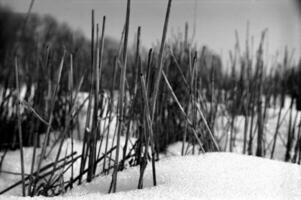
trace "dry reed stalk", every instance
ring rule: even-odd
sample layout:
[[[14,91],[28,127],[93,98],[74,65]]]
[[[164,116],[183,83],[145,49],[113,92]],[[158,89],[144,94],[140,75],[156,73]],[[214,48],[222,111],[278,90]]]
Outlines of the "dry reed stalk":
[[[244,133],[243,142],[243,154],[247,153],[246,152],[247,146],[247,136],[249,124],[249,109],[248,105],[250,104],[250,100],[249,89],[250,79],[245,79],[246,83],[246,85],[245,90],[247,94],[246,96],[246,100],[244,105],[245,113]],[[246,31],[245,50],[245,58],[246,68],[245,73],[246,76],[251,74],[251,62],[249,57],[250,55],[249,48],[249,21],[247,21]]]
[[[132,86],[134,89],[132,96],[133,96],[132,105],[132,106],[129,112],[129,116],[133,116],[134,114],[134,109],[136,101],[137,85],[138,85],[137,83],[136,76],[138,79],[138,71],[140,71],[139,67],[140,49],[140,40],[141,28],[139,25],[137,32],[136,50],[135,61],[135,72],[137,72],[134,78]],[[128,146],[129,137],[130,133],[130,126],[132,121],[131,119],[128,123],[128,125],[126,134],[125,143],[123,149],[123,160],[125,160],[127,148]]]
[[[75,182],[80,180],[83,176],[84,175],[88,172],[89,168],[85,169],[80,173],[82,174],[80,174],[73,179],[73,182],[69,182],[65,187],[65,188],[69,188],[71,184],[74,184]],[[108,153],[109,154],[111,154],[116,148],[116,146],[112,148],[105,154],[98,159],[96,160],[95,165],[96,165],[106,157]]]
[[[74,55],[70,54],[70,67],[68,75],[68,81],[69,99],[70,103],[69,104],[69,111],[71,116],[72,114],[72,109],[74,104],[75,98],[73,102],[73,56]],[[71,153],[75,152],[74,151],[74,139],[73,135],[72,128],[69,130],[71,130],[68,135],[70,134],[71,140]],[[71,173],[70,182],[72,182],[74,175],[74,166],[72,161],[71,166]],[[68,122],[66,119],[66,124],[65,126],[69,125],[68,124]],[[71,160],[73,161],[74,158],[72,154]],[[67,115],[66,118],[67,120],[68,119],[68,115],[66,114]],[[73,121],[72,119],[69,123],[71,123]],[[71,185],[71,189],[73,186],[74,185]]]
[[[18,127],[19,144],[20,150],[20,161],[21,169],[22,187],[22,195],[25,196],[26,194],[25,188],[24,171],[24,163],[23,146],[22,129],[21,115],[20,110],[20,94],[19,77],[19,73],[18,60],[16,56],[15,58],[15,74],[16,80],[17,98],[17,109]]]
[[[300,157],[301,149],[301,140],[300,136],[301,128],[300,129],[301,122],[301,118],[298,123],[298,127],[297,134],[296,142],[294,150],[294,154],[293,159],[292,159],[294,163],[296,163],[300,164],[300,160],[301,156]]]
[[[92,127],[90,135],[88,142],[89,159],[88,164],[89,168],[87,176],[87,182],[90,182],[93,178],[95,174],[95,170],[94,165],[96,158],[96,150],[97,136],[99,132],[98,120],[99,100],[99,84],[100,80],[99,73],[99,26],[100,25],[96,24],[96,42],[95,49],[93,49],[92,53],[95,54],[94,60],[91,72],[91,78],[93,75],[93,80],[92,84],[94,97],[94,104],[92,120]],[[94,23],[94,14],[93,16],[92,23],[93,25]]]
[[[147,110],[146,106],[141,105],[141,110],[144,114],[140,115],[140,120],[142,123],[143,128],[140,131],[140,133],[138,137],[139,142],[139,146],[137,151],[136,152],[137,161],[140,166],[140,171],[138,183],[138,189],[142,189],[143,187],[143,179],[145,170],[147,166],[147,162],[149,154],[148,150],[149,148],[149,138],[147,120],[147,113],[146,115]],[[147,93],[143,95],[147,97],[148,97],[147,84],[145,80],[142,68],[141,63],[139,63],[139,71],[138,73],[139,79],[141,83],[141,93]],[[149,50],[148,56],[148,60],[147,64],[146,73],[149,73],[150,65],[152,57],[151,50]],[[144,142],[144,151],[143,158],[141,155],[143,151],[143,140]],[[138,32],[140,32],[140,28],[139,26]],[[144,99],[142,100],[146,99],[148,98],[142,98]],[[149,110],[149,106],[148,104],[148,108]]]
[[[174,61],[177,68],[180,73],[180,74],[182,78],[182,81],[183,79],[185,85],[188,90],[190,89],[185,76],[182,69],[181,68],[174,54],[170,48],[169,47],[171,58],[172,56],[173,61]]]
[[[119,160],[120,142],[121,132],[123,131],[124,121],[124,115],[125,87],[126,75],[127,59],[127,55],[128,35],[129,31],[130,15],[130,10],[131,0],[128,0],[127,3],[126,17],[125,26],[125,32],[123,50],[122,59],[122,63],[123,67],[121,69],[120,91],[119,102],[119,124],[117,134],[117,148],[115,157],[114,170],[112,176],[112,180],[109,191],[114,193],[116,192],[117,180],[117,176],[119,165]]]
[[[54,162],[53,162],[51,163],[50,163],[41,168],[39,172],[38,171],[34,172],[32,176],[39,178],[40,178],[41,174],[40,176],[39,174],[48,170],[54,165]],[[19,181],[10,186],[5,189],[1,191],[0,190],[0,195],[3,194],[21,184],[22,184],[23,180]],[[30,179],[30,176],[28,176],[24,178],[24,181],[26,181]],[[64,161],[64,157],[63,159],[61,159],[56,163],[60,163]],[[70,155],[66,157],[68,158],[67,159],[71,157],[71,155]],[[49,173],[52,171],[48,172]],[[75,154],[74,152],[73,154]]]
[[[181,113],[185,118],[188,123],[192,129],[194,135],[200,147],[204,154],[205,150],[203,148],[203,144],[199,138],[193,126],[193,124],[190,120],[185,112],[183,107],[180,103],[173,90],[163,70],[162,73],[163,77],[168,89],[176,103],[178,107],[181,112]]]
[[[47,126],[49,125],[47,121],[32,107],[29,103],[24,100],[21,102],[20,102],[23,106],[32,112],[34,116]]]
[[[263,143],[264,131],[263,133],[264,125],[264,117],[262,111],[262,105],[263,85],[263,44],[265,35],[265,31],[263,31],[261,36],[261,40],[260,45],[258,50],[256,67],[258,68],[258,84],[259,88],[257,100],[257,122],[258,130],[257,139],[257,143],[256,156],[262,157],[264,154],[264,148]]]
[[[253,153],[253,138],[254,136],[253,131],[254,127],[255,113],[255,108],[256,94],[256,90],[253,89],[255,88],[254,85],[256,83],[253,83],[251,87],[250,85],[251,96],[250,97],[250,103],[249,101],[251,112],[250,128],[249,133],[249,138],[247,152],[248,150],[248,155],[252,155]],[[252,80],[255,82],[257,81]]]
[[[294,136],[294,127],[292,125],[293,122],[291,121],[293,120],[292,117],[292,112],[294,103],[294,99],[292,98],[291,100],[290,109],[289,122],[287,136],[286,147],[285,160],[286,162],[290,160],[291,158],[290,152],[293,144]]]
[[[109,134],[110,134],[112,118],[114,105],[114,91],[116,79],[117,63],[117,59],[116,57],[113,72],[112,87],[110,89],[110,99],[108,111],[109,113],[109,120],[107,132],[105,146],[105,154],[107,154],[108,145],[109,141]],[[103,167],[103,172],[105,172],[106,162],[106,157],[104,158]],[[110,159],[109,161],[109,168],[110,166]],[[113,142],[112,145],[113,147]],[[112,156],[111,154],[110,157]]]
[[[147,95],[147,90],[146,86],[145,79],[142,73],[140,74],[140,78],[142,89],[142,93],[144,101],[145,111],[145,117],[149,135],[148,137],[149,137],[147,141],[150,141],[152,155],[151,156],[152,165],[153,181],[153,185],[156,186],[157,184],[156,174],[155,159],[155,147],[154,136],[153,132],[151,116],[150,111],[149,103]],[[144,169],[140,175],[142,178],[144,171]],[[145,143],[147,144],[145,148],[147,149],[148,147],[148,142]],[[140,185],[142,181],[143,180],[141,180]]]
[[[151,118],[154,123],[155,110],[156,108],[156,103],[159,90],[159,85],[160,83],[163,70],[163,54],[167,32],[169,19],[170,11],[172,0],[168,0],[167,10],[166,13],[163,30],[160,48],[157,66],[157,69],[155,77],[156,77],[154,84],[154,89],[151,98]]]
[[[142,112],[143,112],[142,120],[147,123],[144,123],[146,130],[142,131],[145,133],[144,136],[145,143],[144,156],[141,163],[140,164],[140,174],[138,184],[138,189],[142,189],[143,187],[143,178],[145,169],[147,165],[147,160],[149,144],[150,141],[151,150],[152,154],[151,155],[152,168],[153,178],[153,185],[156,186],[157,184],[156,176],[155,157],[155,145],[153,131],[151,118],[150,109],[149,105],[148,94],[145,78],[143,74],[143,70],[140,62],[139,61],[140,55],[139,57],[140,51],[140,40],[141,28],[139,25],[137,32],[137,41],[136,62],[136,66],[138,69],[139,76],[141,87],[142,96],[144,104],[144,108]],[[148,60],[148,69],[150,68],[151,58],[152,60],[151,52],[151,50],[148,55],[149,55]],[[141,146],[140,147],[142,152],[143,147]],[[142,140],[142,136],[140,140]]]
[[[34,136],[34,146],[33,150],[32,159],[31,167],[30,176],[28,190],[28,194],[29,196],[33,196],[32,191],[32,186],[34,179],[33,175],[34,171],[35,162],[36,158],[36,154],[38,139],[38,133],[35,133]]]
[[[96,83],[100,89],[101,85],[101,74],[103,66],[103,56],[104,42],[104,38],[105,26],[106,18],[107,17],[103,16],[102,27],[101,35],[98,47],[97,53],[98,57],[97,68],[99,78],[97,79],[100,79],[96,81]],[[99,145],[98,154],[96,157],[97,160],[98,158],[101,150],[102,144],[102,141],[101,144]],[[101,106],[103,106],[103,97],[101,100]],[[99,91],[98,90],[97,95],[99,95]],[[101,138],[101,142],[102,140],[103,142],[103,138]]]
[[[91,70],[90,74],[91,82],[89,95],[88,106],[86,121],[85,126],[84,139],[83,137],[82,157],[80,167],[79,177],[78,180],[78,184],[81,184],[84,167],[85,167],[88,156],[89,148],[89,143],[91,131],[91,121],[92,103],[93,83],[94,78],[93,74],[94,60],[94,30],[95,26],[94,21],[94,11],[92,8],[91,13],[91,53],[90,51],[91,59],[91,63],[90,70]],[[90,181],[92,180],[88,180],[86,181]]]
[[[46,149],[50,135],[52,127],[52,124],[54,117],[53,113],[56,100],[56,96],[59,89],[59,86],[61,78],[64,62],[65,53],[65,49],[61,60],[61,61],[58,73],[57,80],[53,94],[51,100],[50,111],[50,115],[46,132],[46,134],[45,138],[43,142],[40,158],[38,162],[37,169],[37,173],[39,174],[42,164],[42,162],[45,157],[46,153]],[[35,183],[34,183],[32,191],[34,195],[35,193],[36,186]]]

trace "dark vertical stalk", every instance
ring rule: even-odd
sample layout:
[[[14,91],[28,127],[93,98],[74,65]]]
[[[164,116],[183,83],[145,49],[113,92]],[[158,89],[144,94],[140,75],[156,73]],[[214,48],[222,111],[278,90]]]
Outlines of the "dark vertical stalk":
[[[145,79],[142,73],[140,74],[140,78],[142,89],[142,95],[144,100],[145,110],[145,119],[146,119],[149,136],[149,139],[151,147],[152,154],[151,158],[152,164],[153,182],[153,185],[156,186],[157,184],[156,174],[155,159],[155,145],[153,132],[152,123],[150,112],[149,103],[147,96],[147,90],[146,86]],[[143,171],[141,175],[142,177],[143,175]],[[146,142],[147,144],[149,143],[147,142]]]
[[[163,68],[163,54],[167,32],[169,19],[170,11],[172,0],[168,0],[168,2],[166,14],[164,24],[163,31],[160,48],[158,61],[157,65],[158,69],[156,73],[156,78],[154,84],[154,88],[151,99],[151,118],[153,122],[154,120],[155,111],[156,107],[156,103],[159,90],[159,86],[162,74]]]
[[[92,109],[92,101],[93,85],[93,81],[94,75],[93,77],[94,55],[94,25],[95,27],[94,20],[94,11],[92,8],[91,15],[91,61],[90,71],[91,69],[90,76],[90,90],[89,94],[88,107],[86,119],[83,143],[82,152],[82,157],[80,167],[79,184],[81,184],[83,172],[85,167],[88,154],[89,146],[89,142],[91,135],[91,130],[90,126],[91,122],[90,121]],[[86,180],[89,181],[91,180]]]
[[[291,149],[293,144],[294,134],[294,127],[291,125],[293,124],[292,121],[292,112],[294,103],[294,99],[293,98],[291,99],[290,110],[289,123],[288,127],[287,140],[286,146],[285,161],[290,161],[291,157]]]
[[[18,62],[17,57],[15,57],[15,70],[16,80],[17,98],[17,109],[18,127],[19,144],[20,152],[20,162],[21,168],[22,186],[22,195],[25,196],[26,194],[25,187],[24,170],[24,163],[23,146],[22,129],[21,119],[20,106],[21,101],[20,96],[19,76]]]
[[[139,70],[139,66],[140,48],[140,40],[141,28],[139,25],[137,32],[136,50],[135,61],[135,67],[134,71],[141,71]],[[128,127],[128,129],[126,133],[125,144],[123,150],[123,160],[124,160],[126,156],[127,146],[128,148],[129,132],[129,128],[131,127]],[[133,98],[133,103],[132,101],[133,106],[134,106],[137,87],[136,79],[135,81],[134,79],[134,83],[132,87],[134,87]],[[130,126],[131,122],[128,122],[128,126]],[[138,72],[136,76],[138,77]],[[129,114],[131,115],[134,113]],[[135,80],[135,75],[134,78]]]
[[[126,19],[125,26],[125,32],[123,49],[122,62],[123,66],[121,69],[120,91],[119,102],[119,122],[117,134],[117,146],[115,158],[114,169],[112,176],[112,180],[109,191],[114,193],[116,192],[117,180],[117,176],[119,165],[119,158],[120,144],[120,140],[121,132],[123,131],[124,121],[124,104],[125,96],[124,98],[125,92],[125,88],[127,60],[127,51],[128,37],[130,18],[130,10],[131,0],[128,0],[127,3]]]
[[[257,139],[257,143],[256,156],[262,157],[264,153],[263,140],[263,128],[264,118],[262,110],[262,104],[263,84],[263,43],[265,35],[265,31],[262,32],[261,40],[257,55],[257,62],[256,66],[258,69],[258,84],[259,88],[257,100],[257,122],[258,130]]]
[[[70,63],[69,78],[68,83],[69,95],[69,99],[70,101],[68,110],[69,112],[69,116],[73,114],[72,113],[71,107],[72,108],[74,104],[73,97],[73,56],[74,55],[70,54]],[[72,126],[71,129],[71,131],[69,131],[71,139],[71,152],[72,156],[71,157],[72,161],[73,161],[74,157],[73,155],[74,149],[74,139],[72,130]],[[71,175],[70,180],[71,186],[69,187],[73,188],[73,184],[74,170],[74,163],[72,162],[71,165]],[[68,126],[68,122],[69,123],[73,123],[71,121],[69,122],[66,120],[67,122],[66,127]],[[68,116],[65,118],[68,119]]]
[[[99,72],[98,71],[99,81],[98,79],[96,83],[99,87],[100,90],[101,88],[101,81],[102,73],[101,75],[103,64],[103,54],[104,40],[104,36],[105,26],[106,18],[107,17],[103,16],[102,26],[102,30],[100,39],[99,44],[97,49],[100,49],[98,50],[98,54],[99,60],[97,65],[97,69]],[[102,104],[103,102],[103,97],[101,100],[100,106],[104,105]],[[99,145],[99,149],[98,152],[100,152],[101,148],[102,145]],[[96,158],[97,161],[99,154],[99,153],[98,154]]]

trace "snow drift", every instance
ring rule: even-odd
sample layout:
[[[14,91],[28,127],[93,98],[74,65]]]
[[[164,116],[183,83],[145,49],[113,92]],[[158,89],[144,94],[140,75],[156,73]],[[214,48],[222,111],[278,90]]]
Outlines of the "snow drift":
[[[118,183],[117,188],[118,192],[114,194],[106,194],[110,185],[111,176],[97,178],[91,183],[82,185],[75,188],[70,192],[60,197],[55,197],[51,199],[70,199],[74,200],[79,199],[108,199],[125,200],[129,199],[133,200],[138,199],[301,199],[301,169],[299,165],[285,163],[257,157],[228,153],[208,153],[198,156],[189,156],[181,157],[175,156],[165,158],[157,163],[157,174],[158,186],[152,187],[152,175],[150,166],[147,168],[144,180],[144,189],[140,190],[136,189],[139,175],[139,168],[137,167],[128,169],[118,174]],[[22,197],[0,196],[0,199],[28,199]],[[36,197],[33,199],[43,199],[46,197]]]

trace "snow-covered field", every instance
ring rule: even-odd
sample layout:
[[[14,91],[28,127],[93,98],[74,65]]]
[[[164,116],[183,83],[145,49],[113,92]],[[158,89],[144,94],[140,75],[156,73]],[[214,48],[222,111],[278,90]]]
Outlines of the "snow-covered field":
[[[179,157],[181,156],[166,157],[157,163],[157,172],[158,186],[152,186],[152,175],[150,165],[146,171],[144,181],[145,188],[141,190],[136,189],[139,175],[139,167],[131,168],[119,173],[117,188],[118,192],[114,194],[106,194],[110,183],[111,176],[97,178],[91,183],[82,185],[75,188],[63,196],[59,197],[54,197],[51,199],[88,199],[114,199],[118,200],[153,199],[301,199],[301,170],[300,166],[251,156],[247,156],[231,153],[207,153],[200,155]],[[20,197],[3,195],[0,199],[32,199]],[[45,197],[35,197],[34,199],[45,199]]]

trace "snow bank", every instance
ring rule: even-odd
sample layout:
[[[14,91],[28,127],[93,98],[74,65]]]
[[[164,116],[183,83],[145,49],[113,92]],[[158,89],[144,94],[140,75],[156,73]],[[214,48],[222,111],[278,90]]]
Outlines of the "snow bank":
[[[119,173],[118,178],[117,193],[113,194],[106,194],[110,183],[111,177],[100,177],[91,183],[76,187],[73,191],[62,197],[55,197],[51,199],[70,199],[74,200],[79,199],[112,199],[121,200],[150,199],[249,199],[301,199],[301,170],[300,166],[256,157],[227,153],[207,153],[202,155],[196,156],[177,157],[177,156],[166,158],[157,163],[157,172],[158,186],[152,188],[152,175],[150,166],[148,166],[145,176],[145,188],[141,190],[136,190],[137,186],[139,173],[139,168],[132,168]],[[20,197],[0,196],[0,199],[27,199]],[[44,197],[37,197],[33,199],[44,199]]]
[[[19,173],[21,172],[20,157],[20,150],[14,151],[8,151],[3,162],[2,167],[0,173],[0,191],[4,190],[9,186],[21,180],[20,174],[17,175],[4,172],[14,172]],[[32,162],[33,147],[27,147],[23,148],[24,160],[24,164],[25,174],[30,174]],[[43,166],[44,166],[55,161],[57,154],[59,145],[55,145],[51,151],[51,144],[47,149],[47,157],[43,162]],[[67,155],[71,155],[71,139],[66,139],[63,144],[60,156],[60,159],[64,158]],[[83,142],[74,140],[73,145],[73,152],[78,153],[74,156],[81,155]],[[7,195],[22,195],[21,185],[18,186],[12,189],[7,192]],[[76,160],[73,165],[75,176],[79,174],[81,158]],[[40,159],[41,148],[37,148],[37,152],[36,153],[38,158],[36,160],[34,169],[36,170],[37,168],[39,157]],[[70,180],[71,174],[71,168],[69,168],[64,175],[64,180]],[[135,138],[131,138],[128,145],[127,152],[132,148],[132,146],[135,142]],[[121,137],[120,140],[121,145],[120,152],[123,152],[123,147],[125,143],[125,137]],[[100,156],[102,156],[105,151],[105,144],[103,141],[100,151]],[[108,141],[109,146],[108,150],[110,150],[113,140],[111,137]],[[102,169],[103,162],[98,163],[98,169]],[[97,143],[97,151],[99,150],[100,140]],[[112,156],[114,159],[116,151],[112,151]],[[116,145],[116,139],[113,144]],[[97,170],[96,173],[101,172]],[[48,169],[51,170],[52,168]],[[1,157],[1,151],[0,154]],[[108,166],[108,160],[107,163]],[[0,197],[1,200],[1,194]]]

